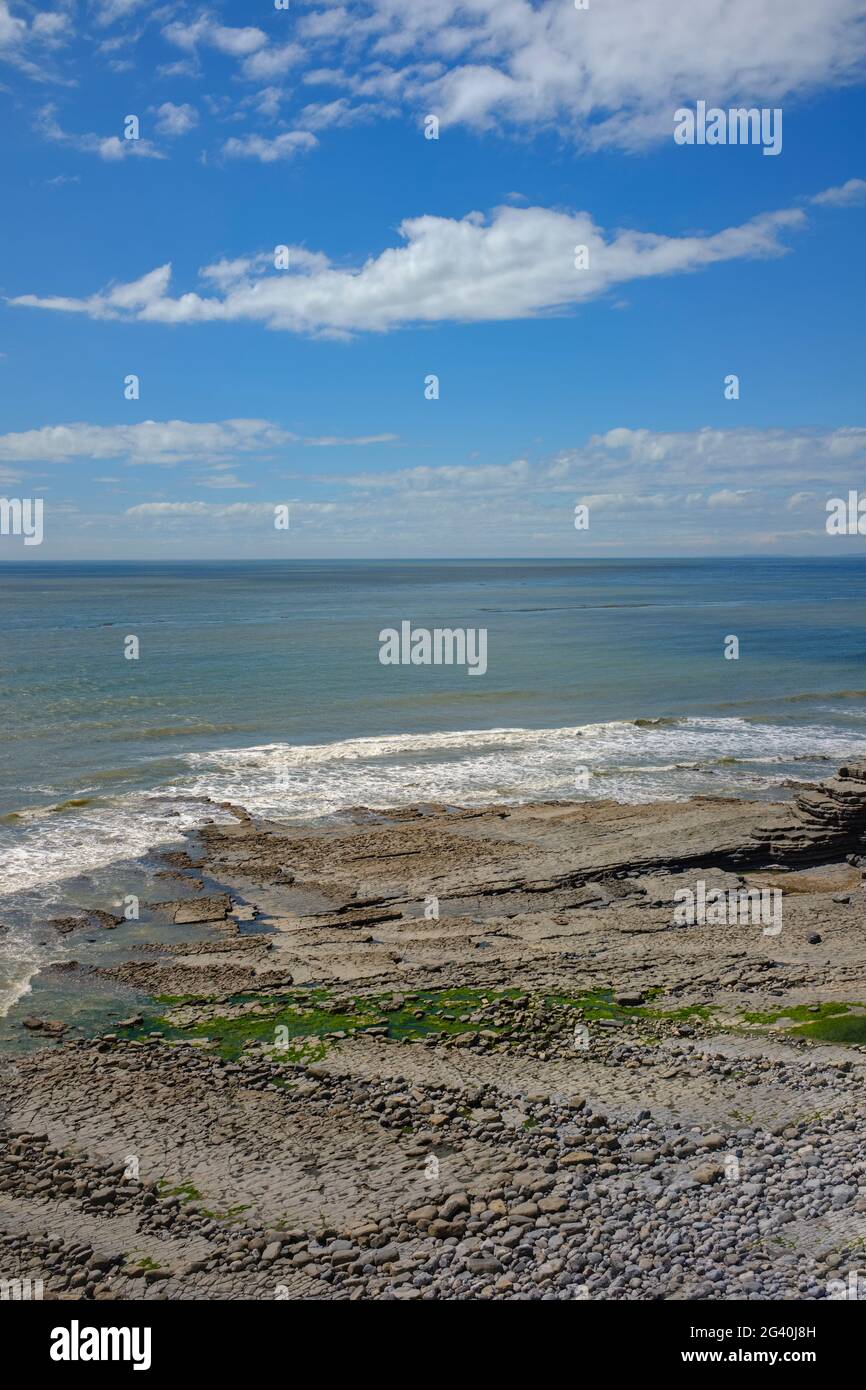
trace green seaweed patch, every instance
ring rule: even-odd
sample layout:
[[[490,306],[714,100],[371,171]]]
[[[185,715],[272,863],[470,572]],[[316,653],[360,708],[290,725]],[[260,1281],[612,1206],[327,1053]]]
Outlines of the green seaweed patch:
[[[151,1012],[141,1015],[141,1023],[126,1025],[118,1024],[112,1027],[111,1032],[123,1039],[129,1041],[148,1041],[156,1035],[164,1041],[183,1040],[184,1032],[163,1015]]]
[[[707,1020],[712,1016],[713,1007],[709,1005],[693,1005],[671,1010],[654,1009],[643,1005],[616,1005],[612,990],[595,990],[577,996],[561,995],[545,995],[545,1002],[554,1007],[570,1007],[581,1010],[586,1020],[601,1019],[612,1019],[623,1021],[639,1018],[676,1022],[696,1018]],[[646,999],[654,998],[664,993],[659,987],[643,992]]]
[[[256,1004],[263,1007],[282,1007],[290,1005],[305,1007],[310,1005],[325,1006],[333,997],[333,991],[324,987],[310,987],[301,989],[286,989],[270,993],[242,992],[229,996],[227,1002],[232,1007],[250,1004]]]
[[[223,1007],[228,1011],[209,1018],[188,1020],[174,1013],[202,1001],[196,996],[161,996],[157,1001],[166,1012],[142,1018],[141,1024],[117,1032],[128,1038],[146,1039],[158,1033],[166,1042],[207,1040],[225,1060],[236,1060],[248,1043],[281,1044],[274,1054],[279,1061],[308,1063],[325,1057],[329,1043],[375,1030],[376,1036],[389,1041],[420,1040],[431,1035],[483,1034],[486,1041],[513,1039],[546,1023],[551,1012],[565,1022],[570,1010],[587,1021],[640,1019],[678,1021],[711,1015],[711,1006],[695,1005],[667,1012],[644,1006],[620,1006],[614,1003],[612,990],[595,990],[576,995],[558,994],[532,995],[518,988],[502,990],[462,987],[350,996],[317,986],[262,995],[245,992],[232,995]]]
[[[742,1019],[751,1026],[772,1026],[781,1021],[789,1022],[794,1025],[783,1030],[788,1036],[805,1038],[830,1043],[857,1045],[866,1044],[866,1013],[854,1010],[864,1010],[866,1006],[857,1003],[837,1002],[825,1002],[816,1006],[798,1005],[771,1011],[744,1013]]]
[[[202,1200],[202,1195],[191,1182],[186,1182],[176,1186],[170,1186],[167,1179],[161,1179],[158,1184],[160,1195],[164,1197],[179,1197],[186,1201],[198,1201]]]
[[[286,1040],[287,1046],[279,1049],[277,1056],[282,1060],[306,1060],[313,1051],[320,1054],[314,1060],[320,1060],[327,1050],[320,1045],[308,1045],[302,1041],[293,1047],[293,1040],[314,1037],[320,1040],[328,1033],[352,1031],[365,1024],[373,1024],[376,1017],[332,1012],[319,1008],[301,1009],[290,1007],[277,1007],[264,1013],[249,1013],[239,1017],[218,1017],[188,1026],[183,1031],[186,1036],[203,1037],[215,1042],[221,1056],[231,1060],[239,1055],[248,1041],[274,1045],[277,1040],[277,1029],[287,1030],[280,1036]]]
[[[866,1014],[848,1014],[831,1016],[798,1026],[790,1031],[798,1036],[812,1038],[823,1042],[855,1045],[866,1044]]]
[[[231,1222],[236,1220],[244,1212],[250,1209],[251,1204],[241,1204],[229,1208],[223,1211],[202,1208],[202,1215],[209,1219],[224,1222]]]
[[[635,1010],[613,1004],[613,990],[597,990],[585,992],[579,995],[551,994],[543,996],[547,1007],[580,1009],[587,1019],[600,1018],[625,1019]]]
[[[442,990],[412,991],[410,999],[398,994],[353,999],[353,1005],[360,1008],[374,1004],[378,1010],[375,1022],[371,1026],[387,1030],[382,1036],[397,1041],[407,1038],[420,1038],[432,1034],[453,1034],[485,1032],[498,1036],[510,1030],[513,1020],[496,1024],[484,1015],[493,1011],[505,1001],[523,1003],[527,996],[519,989],[499,991],[489,989],[447,988]],[[394,998],[400,998],[400,1008],[394,1008]]]
[[[484,1031],[497,1036],[511,1029],[511,1020],[496,1025],[481,1015],[494,1011],[501,1000],[524,1001],[521,990],[496,991],[463,988],[434,991],[413,991],[410,1000],[399,994],[351,997],[339,1010],[332,1005],[333,993],[323,989],[268,997],[237,995],[230,1001],[235,1007],[255,1002],[261,1007],[238,1017],[217,1017],[172,1030],[185,1036],[204,1037],[216,1043],[221,1056],[238,1057],[246,1042],[275,1043],[278,1027],[287,1030],[282,1039],[289,1044],[276,1054],[281,1060],[306,1062],[326,1056],[328,1042],[341,1039],[329,1035],[356,1035],[372,1029],[383,1030],[378,1036],[394,1041],[434,1034],[453,1034]],[[400,1008],[394,1008],[394,999],[400,999]]]
[[[819,1005],[796,1005],[763,1012],[744,1012],[741,1016],[745,1022],[769,1027],[782,1019],[788,1019],[796,1023],[810,1023],[819,1022],[832,1017],[848,1014],[853,1006],[849,1003],[826,1002]]]

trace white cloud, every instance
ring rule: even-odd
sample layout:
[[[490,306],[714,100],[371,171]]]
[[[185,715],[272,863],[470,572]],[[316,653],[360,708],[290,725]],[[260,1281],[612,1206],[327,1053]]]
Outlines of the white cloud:
[[[353,492],[423,497],[487,498],[566,493],[603,511],[637,505],[660,506],[662,500],[715,511],[753,506],[760,495],[780,491],[779,505],[805,504],[817,495],[806,490],[789,499],[792,482],[818,483],[825,489],[855,478],[866,462],[866,428],[843,427],[835,430],[738,429],[721,430],[707,427],[696,431],[664,432],[618,428],[589,438],[585,444],[534,462],[521,457],[508,463],[425,466],[351,474],[339,480]],[[587,493],[587,480],[592,480],[594,491]],[[762,488],[755,488],[755,477],[762,479]]]
[[[375,435],[352,437],[333,436],[311,437],[304,440],[305,445],[313,447],[342,447],[346,446],[359,447],[385,443],[391,443],[397,441],[400,436],[390,433],[383,433]]]
[[[119,19],[123,19],[146,3],[146,0],[99,0],[96,12],[96,21],[99,26],[106,27]]]
[[[63,8],[37,11],[29,25],[27,19],[12,13],[7,0],[0,0],[0,60],[9,63],[36,81],[59,80],[55,72],[40,61],[45,54],[51,54],[69,41],[75,35],[71,17]]]
[[[249,320],[291,332],[345,335],[362,331],[387,331],[415,323],[491,321],[528,318],[564,311],[629,281],[696,271],[718,263],[780,255],[786,250],[779,234],[802,223],[806,214],[799,208],[770,213],[713,234],[676,237],[628,230],[607,234],[584,212],[570,213],[537,207],[501,207],[486,218],[476,211],[460,219],[427,215],[404,220],[399,229],[403,245],[386,249],[357,268],[334,267],[322,256],[291,258],[288,271],[275,271],[264,255],[204,269],[204,277],[218,283],[222,294],[206,297],[193,292],[169,297],[170,265],[162,266],[128,285],[115,286],[84,299],[22,295],[9,301],[15,305],[80,312],[99,318],[131,318],[166,323]],[[575,269],[575,246],[589,247],[589,268]],[[246,272],[227,277],[226,266],[243,264]]]
[[[296,130],[268,138],[253,134],[242,137],[232,137],[223,144],[223,153],[229,158],[243,158],[256,159],[263,163],[270,163],[290,159],[300,152],[313,148],[318,144],[317,138],[308,131]]]
[[[320,4],[297,17],[295,35],[301,42],[269,43],[261,30],[226,31],[206,16],[191,25],[172,24],[164,32],[170,41],[190,48],[203,41],[219,48],[219,32],[256,35],[222,47],[241,56],[241,75],[252,81],[268,81],[305,59],[316,72],[318,56],[330,71],[346,70],[341,98],[398,101],[418,115],[436,111],[444,125],[461,123],[480,128],[514,125],[532,129],[546,127],[588,145],[639,149],[656,140],[671,139],[675,108],[702,97],[718,104],[776,105],[824,88],[859,80],[866,51],[866,15],[861,0],[677,0],[596,0],[583,12],[564,0],[397,0],[370,0],[362,7]]]
[[[289,69],[300,65],[305,56],[304,48],[294,43],[287,43],[279,47],[270,47],[256,52],[245,58],[241,66],[242,75],[251,81],[270,81],[285,74]]]
[[[624,493],[611,493],[582,494],[578,499],[581,504],[586,505],[592,514],[607,511],[618,515],[631,512],[649,510],[659,510],[671,505],[671,498],[661,493],[654,494]]]
[[[168,42],[189,52],[194,52],[199,45],[206,45],[224,54],[235,57],[245,57],[256,52],[267,43],[267,35],[257,27],[226,27],[215,22],[207,15],[203,15],[191,24],[176,22],[164,27],[163,33]]]
[[[31,36],[49,47],[60,47],[73,37],[74,29],[69,15],[59,10],[53,11],[42,11],[34,17],[31,27]]]
[[[395,114],[395,108],[383,103],[359,102],[353,103],[345,96],[328,102],[307,104],[299,113],[299,119],[306,128],[318,130],[334,127],[346,127],[371,121],[378,117],[386,118]]]
[[[279,497],[291,509],[292,555],[524,555],[800,553],[826,553],[835,546],[825,531],[825,498],[858,484],[866,464],[866,429],[842,427],[828,430],[745,429],[668,432],[616,428],[545,459],[517,458],[508,463],[425,466],[328,477],[315,473],[316,501]],[[275,502],[171,500],[166,492],[154,493],[113,518],[113,524],[88,510],[86,545],[91,547],[96,530],[115,538],[113,554],[146,555],[169,541],[178,556],[213,555],[212,535],[221,532],[220,552],[242,555],[285,554],[284,539],[273,527]],[[229,449],[223,457],[211,461],[206,475],[194,478],[193,487],[235,488],[243,479],[236,452]],[[573,526],[576,503],[590,506],[590,530],[578,533]],[[718,496],[748,494],[740,506],[724,506]],[[797,524],[786,527],[790,501],[798,507]],[[64,543],[71,544],[76,532],[72,524],[64,530]],[[804,492],[792,494],[792,480],[804,483]]]
[[[441,98],[443,119],[482,125],[501,119],[536,125],[560,120],[589,143],[636,148],[655,139],[670,138],[673,111],[684,101],[703,95],[715,101],[773,104],[793,94],[854,75],[866,49],[862,4],[853,0],[765,0],[639,0],[607,0],[582,13],[556,0],[534,6],[525,0],[503,6],[498,0],[445,4],[432,20],[424,0],[409,0],[406,22],[390,25],[392,38],[404,37],[413,56],[426,51],[450,63],[446,75],[427,89]],[[393,13],[392,0],[378,0],[377,9],[383,17]],[[425,20],[433,32],[425,43]]]
[[[186,134],[198,124],[199,118],[197,111],[193,106],[187,103],[177,105],[167,100],[156,109],[156,128],[158,133],[171,137],[180,136]]]
[[[259,114],[269,119],[275,118],[279,113],[280,107],[286,95],[282,88],[275,86],[268,86],[260,90],[253,96],[247,99],[255,108]]]
[[[644,484],[663,479],[668,486],[714,485],[715,507],[729,505],[739,483],[746,490],[753,488],[756,476],[761,477],[765,488],[814,483],[826,484],[852,475],[866,460],[866,428],[842,427],[832,430],[782,429],[718,429],[707,427],[698,431],[670,432],[617,428],[589,440],[586,450],[566,451],[556,456],[564,471],[592,462],[592,466],[603,469],[609,476]]]
[[[165,159],[165,154],[158,150],[147,138],[123,139],[117,136],[100,136],[93,133],[76,134],[65,132],[56,119],[56,106],[50,102],[37,111],[36,128],[46,139],[67,145],[84,153],[95,153],[103,160],[113,162],[130,157]]]
[[[809,199],[812,204],[844,207],[854,205],[866,201],[866,181],[858,178],[852,178],[840,186],[829,188]]]
[[[178,420],[160,422],[146,421],[132,425],[102,426],[84,423],[53,426],[0,436],[0,460],[15,462],[66,462],[75,458],[100,459],[123,459],[132,464],[171,465],[186,461],[215,462],[240,453],[267,453],[291,441],[294,437],[266,420],[236,419],[213,423],[196,423]]]
[[[493,495],[498,492],[528,489],[545,485],[546,477],[543,469],[533,468],[527,459],[518,459],[506,464],[464,465],[419,465],[403,469],[349,475],[344,479],[345,485],[354,490],[375,492],[386,491],[429,496],[439,493]]]
[[[209,528],[225,526],[231,528],[250,523],[253,535],[263,523],[274,539],[274,510],[276,505],[285,505],[288,500],[292,521],[302,517],[306,522],[337,513],[337,504],[281,499],[279,503],[269,502],[239,502],[230,504],[198,501],[140,503],[127,509],[123,514],[133,522],[156,523],[161,527],[176,525],[185,532],[190,524],[203,523]]]
[[[212,489],[242,489],[251,487],[252,483],[240,480],[234,472],[215,471],[212,475],[198,480],[198,485],[204,487]]]
[[[730,489],[722,489],[708,496],[707,505],[711,508],[734,508],[743,506],[746,500],[751,494],[751,490],[747,489],[734,490]]]
[[[326,9],[312,10],[299,17],[297,24],[298,33],[307,40],[313,40],[319,38],[337,38],[351,27],[352,17],[346,7],[334,4]]]
[[[138,311],[144,311],[148,305],[165,294],[171,278],[171,265],[167,264],[143,276],[139,280],[114,286],[85,300],[55,296],[40,301],[31,296],[24,296],[18,301],[25,306],[35,306],[62,312],[82,312],[93,318],[117,318]]]
[[[860,478],[866,458],[866,429],[831,430],[701,430],[670,433],[615,428],[575,448],[541,460],[519,458],[504,464],[421,466],[316,479],[316,487],[327,489],[323,502],[292,502],[293,553],[336,554],[654,554],[699,554],[779,551],[820,553],[826,546],[824,497],[847,477]],[[259,552],[272,531],[272,504],[152,501],[131,508],[125,515],[143,528],[191,539],[217,527],[231,529],[241,552],[247,543]],[[797,498],[802,524],[786,530],[792,478],[818,478],[816,490]],[[590,525],[587,532],[574,532],[574,506],[580,501],[589,507]]]
[[[351,437],[329,436],[303,438],[267,420],[255,419],[232,419],[219,422],[146,421],[130,425],[103,426],[85,423],[44,427],[0,436],[0,461],[58,463],[80,458],[97,459],[122,459],[132,464],[172,465],[187,461],[213,463],[217,473],[228,468],[237,454],[267,454],[289,445],[309,447],[362,446],[394,442],[399,436],[388,433]],[[212,486],[228,485],[211,482]]]
[[[194,78],[199,76],[199,68],[195,59],[183,59],[175,62],[161,65],[156,69],[156,75],[161,78],[168,78],[187,77]]]
[[[27,37],[28,29],[26,21],[14,16],[10,12],[7,0],[0,0],[0,50],[11,50],[25,41]]]

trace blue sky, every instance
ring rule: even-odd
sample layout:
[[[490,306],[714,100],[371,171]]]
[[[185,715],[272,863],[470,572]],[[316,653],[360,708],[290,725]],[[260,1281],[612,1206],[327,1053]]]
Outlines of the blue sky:
[[[0,559],[823,553],[863,550],[863,538],[826,535],[826,498],[866,487],[863,402],[864,72],[866,4],[844,0],[592,0],[582,12],[569,0],[373,0],[364,4],[151,4],[138,0],[39,5],[0,0],[0,101],[5,119],[0,320],[0,493],[45,500],[44,544],[0,535]],[[774,157],[755,145],[676,145],[674,111],[701,102],[782,110],[783,145]],[[274,505],[290,504],[290,531],[273,528]],[[740,399],[725,400],[724,378],[739,375]],[[575,504],[589,506],[589,529],[573,527]],[[123,398],[127,375],[140,377],[139,400]],[[589,246],[589,268],[574,268],[574,245]],[[439,399],[424,399],[427,375],[439,376]],[[138,117],[139,140],[124,140],[126,116]],[[273,266],[278,245],[289,246],[288,270]],[[438,117],[439,139],[424,139],[427,116]]]

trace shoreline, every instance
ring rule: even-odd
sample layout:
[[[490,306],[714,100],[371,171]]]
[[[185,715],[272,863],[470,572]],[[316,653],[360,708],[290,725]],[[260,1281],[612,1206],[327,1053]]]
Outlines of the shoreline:
[[[651,804],[553,802],[456,809],[431,806],[348,814],[326,825],[279,826],[222,803],[231,818],[187,834],[187,849],[161,855],[160,941],[138,942],[134,959],[87,971],[94,985],[151,1001],[92,1038],[63,1038],[14,1057],[0,1085],[0,1265],[6,1277],[45,1264],[46,1296],[109,1298],[820,1298],[866,1234],[866,1147],[861,1137],[866,1066],[866,947],[862,935],[866,769],[857,767],[780,803],[707,797]],[[785,908],[778,935],[754,921],[675,925],[676,894],[698,882],[717,896],[779,891]],[[49,1229],[62,1243],[47,1256],[40,1232]],[[713,1254],[702,1252],[699,1230],[713,1233]]]

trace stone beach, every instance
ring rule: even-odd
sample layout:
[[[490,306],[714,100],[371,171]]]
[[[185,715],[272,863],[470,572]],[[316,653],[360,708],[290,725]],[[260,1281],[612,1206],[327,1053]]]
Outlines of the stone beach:
[[[24,1027],[39,1046],[5,1055],[0,1082],[0,1277],[44,1279],[46,1299],[374,1299],[805,1300],[833,1298],[856,1265],[866,1232],[866,952],[863,881],[866,769],[854,766],[777,804],[706,797],[647,805],[557,803],[465,809],[429,805],[385,813],[357,809],[325,824],[293,826],[257,821],[234,805],[165,860],[164,897],[151,906],[166,923],[203,924],[202,940],[139,948],[92,976],[135,989],[146,1003],[108,1032],[73,1038],[53,1018],[29,1017]],[[700,882],[708,895],[774,889],[782,894],[781,930],[774,935],[755,921],[675,923],[675,894]],[[71,937],[79,915],[71,902],[56,930]],[[101,922],[122,939],[123,918]]]

